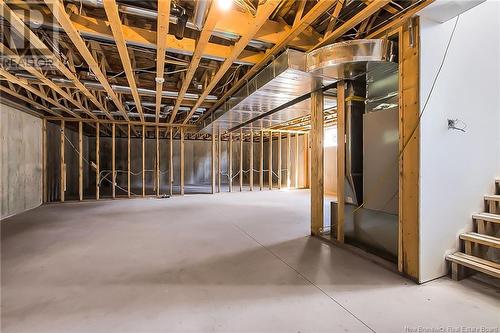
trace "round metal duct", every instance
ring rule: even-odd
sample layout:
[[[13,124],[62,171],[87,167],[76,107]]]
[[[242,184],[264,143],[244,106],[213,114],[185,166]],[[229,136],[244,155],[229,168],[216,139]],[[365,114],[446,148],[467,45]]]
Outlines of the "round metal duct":
[[[338,80],[343,79],[352,79],[362,74],[366,73],[366,67],[368,63],[394,62],[396,58],[396,49],[393,42],[383,39],[361,39],[336,43],[322,47],[307,54],[307,71],[315,75]]]

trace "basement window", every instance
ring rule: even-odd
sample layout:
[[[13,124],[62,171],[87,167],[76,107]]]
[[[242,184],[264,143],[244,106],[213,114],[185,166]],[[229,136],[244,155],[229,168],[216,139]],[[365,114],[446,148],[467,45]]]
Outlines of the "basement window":
[[[337,128],[335,127],[324,128],[324,146],[325,148],[330,147],[336,147],[337,145]]]

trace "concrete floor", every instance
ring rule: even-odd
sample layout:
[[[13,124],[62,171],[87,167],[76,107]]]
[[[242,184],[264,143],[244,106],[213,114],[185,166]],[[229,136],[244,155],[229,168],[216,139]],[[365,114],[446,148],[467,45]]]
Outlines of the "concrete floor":
[[[2,306],[2,332],[66,332],[361,332],[402,332],[421,327],[500,327],[500,304],[498,290],[470,279],[455,282],[445,277],[420,286],[345,250],[328,245],[315,238],[307,237],[309,229],[309,197],[307,191],[265,191],[210,195],[197,195],[164,199],[142,199],[56,204],[44,206],[1,222]]]

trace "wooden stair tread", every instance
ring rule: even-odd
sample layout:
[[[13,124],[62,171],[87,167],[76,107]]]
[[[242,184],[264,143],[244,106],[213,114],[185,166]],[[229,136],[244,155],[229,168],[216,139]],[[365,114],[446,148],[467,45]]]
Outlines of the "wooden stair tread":
[[[500,202],[500,195],[485,195],[484,198],[485,200],[490,201],[496,201]]]
[[[479,220],[488,221],[486,222],[500,223],[500,215],[496,214],[488,213],[475,213],[477,214],[473,214],[473,218]]]
[[[485,245],[496,248],[500,248],[500,238],[495,237],[487,235],[477,233],[473,232],[467,232],[469,233],[464,233],[460,235],[460,239],[480,244]]]
[[[461,252],[455,252],[457,253],[447,255],[446,258],[449,261],[451,261],[461,265],[475,270],[495,277],[500,279],[500,271],[499,264],[480,258],[465,254]]]

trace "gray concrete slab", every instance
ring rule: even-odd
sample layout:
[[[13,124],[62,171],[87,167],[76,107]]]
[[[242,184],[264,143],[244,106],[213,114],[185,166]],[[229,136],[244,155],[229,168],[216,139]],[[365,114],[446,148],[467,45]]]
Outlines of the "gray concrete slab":
[[[222,193],[214,195],[196,195],[166,199],[140,199],[58,204],[46,205],[1,222],[2,305],[2,332],[246,332],[403,332],[406,328],[451,326],[498,327],[500,303],[497,290],[469,279],[458,283],[444,278],[419,286],[367,260],[308,236],[309,228],[309,201],[308,190]]]

